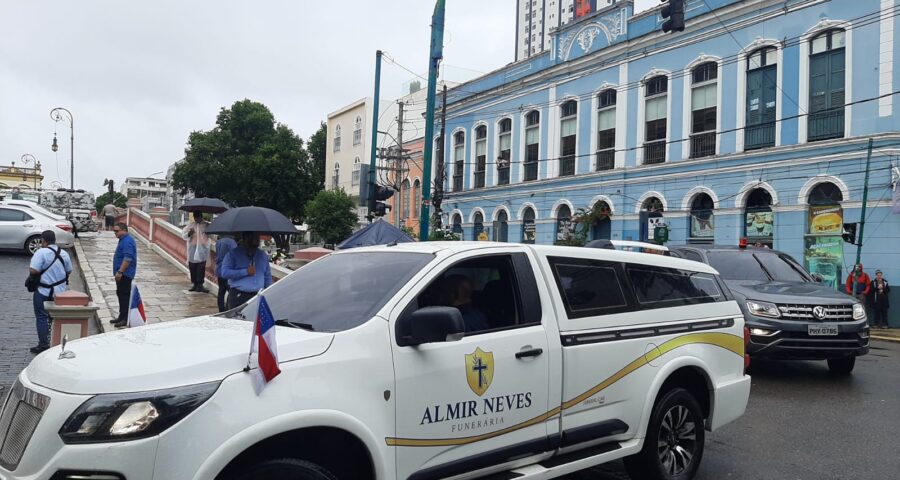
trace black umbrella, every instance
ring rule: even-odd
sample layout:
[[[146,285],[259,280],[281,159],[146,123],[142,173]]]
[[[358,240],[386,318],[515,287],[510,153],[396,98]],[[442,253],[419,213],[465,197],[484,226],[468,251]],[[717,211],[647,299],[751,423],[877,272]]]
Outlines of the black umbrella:
[[[234,208],[229,210],[215,218],[207,228],[205,233],[214,234],[252,232],[264,234],[298,234],[299,232],[291,221],[285,216],[279,212],[268,208],[251,206]]]
[[[226,203],[219,199],[202,197],[203,198],[196,198],[186,201],[183,205],[179,207],[179,210],[190,212],[197,212],[217,214],[229,210],[230,208]]]

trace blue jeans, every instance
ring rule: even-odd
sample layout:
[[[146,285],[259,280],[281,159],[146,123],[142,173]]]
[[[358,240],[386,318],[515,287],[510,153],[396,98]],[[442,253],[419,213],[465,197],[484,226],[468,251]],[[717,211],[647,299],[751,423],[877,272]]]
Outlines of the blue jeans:
[[[42,295],[36,290],[33,294],[33,303],[36,322],[36,327],[39,341],[38,346],[50,346],[50,319],[44,307],[44,302],[50,299],[49,297]]]

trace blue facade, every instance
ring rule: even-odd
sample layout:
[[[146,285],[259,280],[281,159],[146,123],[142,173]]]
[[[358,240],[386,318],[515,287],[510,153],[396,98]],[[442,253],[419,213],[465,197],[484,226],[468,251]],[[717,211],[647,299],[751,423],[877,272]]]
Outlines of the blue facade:
[[[845,223],[860,221],[868,141],[873,140],[862,263],[870,273],[879,267],[894,284],[900,283],[900,215],[892,214],[892,187],[900,173],[900,122],[894,92],[900,91],[900,77],[894,74],[898,22],[895,2],[882,0],[755,2],[728,0],[688,0],[686,32],[663,35],[658,9],[635,15],[628,0],[555,32],[552,50],[491,73],[451,90],[447,118],[444,222],[462,228],[464,239],[475,239],[482,230],[493,238],[514,242],[526,240],[547,244],[570,237],[563,217],[601,206],[611,215],[590,229],[590,237],[641,240],[640,212],[662,204],[662,219],[670,227],[670,244],[711,242],[734,245],[744,236],[770,245],[808,263],[817,261],[807,247],[823,244],[835,227],[809,224],[821,211],[834,211]],[[835,277],[845,276],[856,257],[856,246],[843,244],[843,256],[837,255]],[[499,130],[504,118],[512,122],[508,135]],[[475,132],[484,125],[488,134],[479,142]],[[509,184],[498,184],[508,167]],[[525,179],[536,166],[537,179]],[[527,122],[539,118],[531,132]]]

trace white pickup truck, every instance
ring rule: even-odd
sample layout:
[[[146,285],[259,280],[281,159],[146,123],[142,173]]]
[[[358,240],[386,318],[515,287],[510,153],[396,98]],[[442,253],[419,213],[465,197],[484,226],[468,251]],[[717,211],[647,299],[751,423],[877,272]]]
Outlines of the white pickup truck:
[[[552,478],[623,457],[633,479],[690,480],[701,462],[705,430],[714,430],[744,414],[751,382],[745,371],[745,332],[741,310],[710,266],[682,259],[615,250],[485,243],[451,242],[383,246],[330,254],[304,267],[262,292],[277,321],[277,351],[281,372],[258,395],[246,366],[259,297],[223,316],[187,319],[89,337],[43,352],[19,375],[0,414],[0,478],[44,480],[158,480],[417,479],[459,478],[524,479]]]

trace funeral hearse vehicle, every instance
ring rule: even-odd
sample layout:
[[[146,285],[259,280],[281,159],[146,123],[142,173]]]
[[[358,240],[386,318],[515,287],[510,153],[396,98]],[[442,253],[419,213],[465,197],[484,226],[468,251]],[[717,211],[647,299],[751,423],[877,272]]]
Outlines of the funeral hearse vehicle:
[[[832,373],[842,375],[851,374],[857,357],[869,352],[869,330],[864,306],[855,298],[835,290],[808,272],[790,256],[782,252],[760,247],[705,245],[689,245],[670,248],[675,254],[687,259],[704,262],[716,269],[737,300],[745,316],[746,325],[750,331],[748,353],[752,356],[776,359],[826,360]]]
[[[39,480],[189,480],[321,480],[478,478],[531,479],[553,478],[623,457],[633,479],[687,480],[693,477],[703,457],[705,434],[742,416],[750,393],[743,313],[711,266],[683,259],[616,250],[471,242],[403,244],[353,249],[327,255],[291,273],[244,305],[224,314],[155,324],[79,339],[41,354],[19,375],[0,413],[0,478]],[[253,334],[262,336],[259,350],[250,356]],[[256,382],[264,370],[270,382]],[[280,374],[268,362],[275,357]]]

